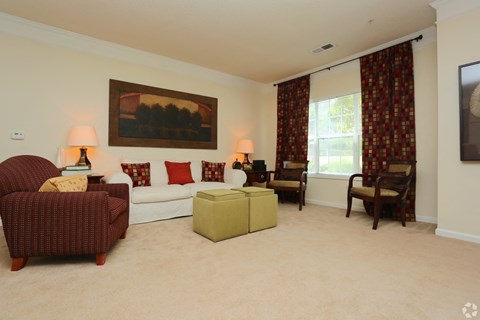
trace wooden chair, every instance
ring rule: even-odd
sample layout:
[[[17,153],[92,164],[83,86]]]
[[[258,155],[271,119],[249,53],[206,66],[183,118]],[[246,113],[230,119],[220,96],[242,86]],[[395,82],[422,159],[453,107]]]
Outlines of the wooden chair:
[[[282,203],[284,203],[284,192],[295,192],[298,196],[299,208],[300,212],[305,204],[305,194],[307,186],[307,181],[308,161],[283,161],[283,168],[278,169],[275,171],[269,171],[267,175],[266,187],[278,191]]]
[[[383,204],[392,204],[401,206],[401,220],[402,226],[405,226],[405,214],[406,198],[410,188],[410,184],[415,173],[416,161],[410,161],[395,160],[387,162],[386,170],[382,172],[377,176],[371,176],[359,174],[354,174],[350,176],[347,194],[347,208],[346,217],[350,216],[352,204],[352,198],[357,198],[363,200],[367,207],[369,203],[374,218],[373,229],[376,231],[381,214]],[[361,177],[366,181],[371,181],[367,186],[357,187],[353,186],[354,178]]]

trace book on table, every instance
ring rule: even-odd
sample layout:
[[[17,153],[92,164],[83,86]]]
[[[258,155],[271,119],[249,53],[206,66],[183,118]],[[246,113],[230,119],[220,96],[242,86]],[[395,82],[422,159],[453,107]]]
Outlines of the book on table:
[[[88,175],[92,175],[92,171],[90,170],[63,170],[62,172],[62,176],[75,175],[83,174]]]
[[[90,170],[90,167],[87,165],[70,165],[65,167],[65,170],[70,171],[79,171]]]

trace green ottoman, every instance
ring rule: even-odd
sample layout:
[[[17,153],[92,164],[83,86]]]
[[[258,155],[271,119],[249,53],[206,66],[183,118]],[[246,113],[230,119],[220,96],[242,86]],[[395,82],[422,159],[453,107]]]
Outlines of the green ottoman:
[[[234,237],[248,233],[248,200],[243,192],[224,189],[215,189],[211,190],[199,191],[193,201],[193,230],[197,233],[215,242]]]
[[[277,226],[277,219],[278,199],[273,189],[269,189],[256,187],[245,187],[243,188],[235,188],[231,190],[244,192],[249,200],[249,232],[252,232]]]

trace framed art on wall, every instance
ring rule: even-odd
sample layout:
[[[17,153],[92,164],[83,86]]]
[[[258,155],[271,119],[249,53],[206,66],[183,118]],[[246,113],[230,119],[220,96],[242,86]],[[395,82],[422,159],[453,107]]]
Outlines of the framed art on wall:
[[[110,79],[109,113],[109,146],[118,146],[157,147],[172,148],[209,149],[217,149],[217,99],[210,97],[120,81]]]
[[[475,62],[459,66],[459,81],[460,103],[460,157],[461,161],[480,161],[480,61]]]

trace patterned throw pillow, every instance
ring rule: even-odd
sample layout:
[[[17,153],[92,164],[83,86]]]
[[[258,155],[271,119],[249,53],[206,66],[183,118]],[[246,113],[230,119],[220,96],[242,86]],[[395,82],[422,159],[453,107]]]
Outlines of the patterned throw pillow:
[[[212,162],[202,161],[202,181],[207,181],[224,182],[224,176],[225,162],[217,163]]]
[[[123,172],[129,175],[133,183],[133,187],[144,186],[151,186],[150,177],[150,163],[148,162],[146,163],[121,163],[121,165]]]
[[[68,176],[63,176],[51,178],[44,183],[39,190],[39,192],[85,192],[87,189],[88,180],[86,175],[72,175]]]
[[[193,183],[195,182],[192,177],[190,164],[192,162],[173,162],[165,161],[165,165],[167,170],[167,172],[169,179],[168,184],[181,184],[181,185],[189,183]]]

